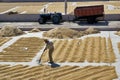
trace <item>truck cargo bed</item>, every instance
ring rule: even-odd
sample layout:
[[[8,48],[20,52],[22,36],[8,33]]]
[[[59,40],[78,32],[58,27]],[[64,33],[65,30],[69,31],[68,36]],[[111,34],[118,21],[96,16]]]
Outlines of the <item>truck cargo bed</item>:
[[[90,6],[76,7],[74,10],[74,15],[77,17],[81,17],[94,16],[103,16],[104,14],[104,5],[96,5],[94,6]]]

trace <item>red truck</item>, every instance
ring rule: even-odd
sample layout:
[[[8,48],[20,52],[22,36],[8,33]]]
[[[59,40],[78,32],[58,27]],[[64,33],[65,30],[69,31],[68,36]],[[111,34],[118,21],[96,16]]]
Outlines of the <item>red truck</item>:
[[[92,6],[87,6],[77,7],[74,9],[74,13],[75,19],[76,20],[86,19],[89,24],[92,24],[97,22],[98,21],[97,18],[100,17],[104,17],[104,5],[96,5]]]

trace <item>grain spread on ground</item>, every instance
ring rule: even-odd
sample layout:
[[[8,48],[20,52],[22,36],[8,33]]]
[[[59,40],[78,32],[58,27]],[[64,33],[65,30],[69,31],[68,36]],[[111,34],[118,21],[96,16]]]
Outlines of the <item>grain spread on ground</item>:
[[[20,35],[24,33],[23,31],[16,27],[11,25],[6,25],[8,26],[3,26],[1,30],[0,31],[0,36],[5,37],[15,36]]]
[[[90,34],[99,33],[99,30],[92,28],[94,27],[89,27],[89,28],[84,31],[83,30],[83,35]]]
[[[29,33],[36,32],[40,32],[40,29],[36,28],[34,28],[30,30]]]
[[[54,62],[83,62],[87,60],[89,62],[93,62],[98,63],[103,62],[107,63],[111,63],[115,62],[116,57],[115,56],[113,49],[111,40],[110,38],[106,39],[105,37],[88,37],[82,40],[80,39],[68,40],[56,40],[52,43],[54,43],[54,50],[52,55]],[[49,51],[45,51],[42,56],[41,59],[42,62],[45,63],[43,62],[47,62],[49,61],[48,52]]]
[[[117,31],[115,34],[119,36],[120,36],[120,31]]]
[[[3,37],[0,37],[0,46],[1,46],[5,43],[11,39],[12,38],[5,37],[7,38]]]
[[[76,38],[81,36],[78,31],[73,30],[68,28],[62,27],[60,28],[55,28],[46,32],[43,34],[45,37],[56,38],[61,38],[59,39],[66,38]]]
[[[64,38],[78,38],[84,35],[95,33],[98,33],[99,31],[95,29],[90,27],[91,28],[89,28],[84,31],[79,31],[81,32],[74,30],[73,30],[69,28],[61,27],[63,28],[55,28],[46,32],[45,31],[43,35],[46,37],[55,38],[63,39]]]
[[[120,52],[120,41],[118,44],[119,54]]]
[[[0,65],[0,79],[3,80],[42,80],[40,79],[45,80],[112,80],[117,78],[118,77],[115,70],[115,67],[111,66],[97,66],[95,67],[91,66],[87,66],[82,68],[77,66],[64,66],[60,67],[52,68],[49,66],[41,66],[43,65],[31,67],[27,66],[20,65],[12,66],[13,67],[6,65]]]
[[[28,62],[32,60],[33,58],[43,47],[45,45],[43,40],[39,38],[35,37],[33,37],[23,38],[25,37],[21,38],[11,45],[3,50],[4,51],[0,52],[0,61],[5,62]]]
[[[46,5],[47,7],[47,12],[50,12],[48,13],[53,12],[51,13],[55,12],[59,12],[64,13],[64,2],[49,2],[51,3],[45,2],[39,2],[35,3],[37,2],[32,2],[32,5],[31,2],[23,3],[25,2],[17,3],[19,2],[14,3],[10,3],[8,4],[3,2],[1,3],[0,4],[0,12],[4,12],[10,9],[14,9],[10,11],[16,11],[20,13],[21,14],[38,14],[43,13],[43,9]],[[104,5],[104,10],[105,14],[120,14],[120,7],[119,9],[120,5],[120,2],[118,1],[98,1],[100,2],[96,1],[91,1],[93,2],[89,1],[84,1],[86,2],[67,2],[68,7],[67,10],[67,14],[69,14],[74,13],[74,9],[77,7],[82,6],[99,5]]]

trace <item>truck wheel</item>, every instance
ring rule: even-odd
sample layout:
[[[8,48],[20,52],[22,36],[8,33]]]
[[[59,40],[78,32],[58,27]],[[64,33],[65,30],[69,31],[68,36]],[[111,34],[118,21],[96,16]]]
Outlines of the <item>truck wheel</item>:
[[[46,22],[46,20],[42,18],[41,18],[39,19],[38,20],[39,24],[45,24]]]
[[[92,17],[91,17],[87,19],[87,21],[90,25],[91,24],[95,23],[96,18]]]
[[[53,17],[52,15],[52,20],[53,24],[59,24],[60,22],[60,17],[58,15],[54,15]]]

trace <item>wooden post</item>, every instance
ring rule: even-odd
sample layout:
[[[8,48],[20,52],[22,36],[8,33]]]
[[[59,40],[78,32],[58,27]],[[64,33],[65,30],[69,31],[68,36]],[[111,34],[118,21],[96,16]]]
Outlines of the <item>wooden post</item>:
[[[65,16],[67,13],[67,0],[65,0],[65,5],[64,3],[65,7]]]

